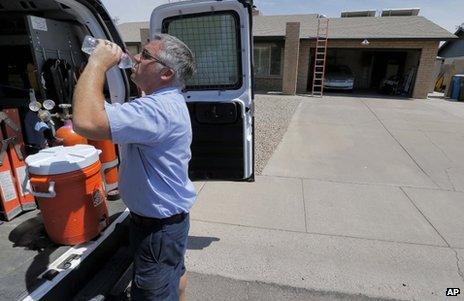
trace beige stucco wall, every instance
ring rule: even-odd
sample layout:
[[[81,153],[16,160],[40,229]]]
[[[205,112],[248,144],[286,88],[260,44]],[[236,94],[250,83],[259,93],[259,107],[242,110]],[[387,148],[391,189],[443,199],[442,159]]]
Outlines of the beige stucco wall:
[[[415,85],[413,95],[414,98],[421,98],[426,99],[428,93],[433,91],[434,81],[434,77],[433,75],[435,67],[435,62],[438,50],[439,42],[431,42],[433,43],[428,43],[422,48],[418,71],[416,77]]]
[[[286,32],[284,54],[283,76],[282,83],[282,91],[284,94],[288,94],[292,95],[296,93],[297,85],[299,53],[300,39],[300,22],[288,22],[286,25]]]
[[[149,39],[149,29],[147,28],[141,28],[140,30],[141,42],[142,46],[146,45],[148,43]]]

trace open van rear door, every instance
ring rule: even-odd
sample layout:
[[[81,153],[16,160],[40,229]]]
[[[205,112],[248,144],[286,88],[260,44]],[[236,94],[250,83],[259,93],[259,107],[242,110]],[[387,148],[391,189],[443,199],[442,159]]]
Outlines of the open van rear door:
[[[252,6],[251,1],[241,0],[205,0],[201,1],[185,1],[158,6],[152,13],[150,23],[150,39],[156,33],[167,33],[181,39],[194,53],[198,71],[187,83],[183,92],[190,112],[193,133],[192,156],[189,169],[190,177],[194,179],[254,180],[253,102],[252,81]]]

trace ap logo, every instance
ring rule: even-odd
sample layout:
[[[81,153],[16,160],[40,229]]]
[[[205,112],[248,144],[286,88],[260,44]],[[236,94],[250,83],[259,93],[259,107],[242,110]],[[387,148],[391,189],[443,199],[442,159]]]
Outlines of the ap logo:
[[[446,296],[458,296],[460,293],[460,289],[458,288],[447,288],[446,291]]]

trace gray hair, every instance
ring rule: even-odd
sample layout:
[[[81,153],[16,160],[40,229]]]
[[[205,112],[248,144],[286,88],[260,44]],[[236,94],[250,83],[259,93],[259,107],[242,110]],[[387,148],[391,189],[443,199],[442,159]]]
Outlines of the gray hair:
[[[175,83],[183,86],[188,79],[194,74],[196,70],[196,66],[193,53],[182,41],[175,37],[168,34],[155,34],[151,41],[159,41],[163,44],[156,56],[167,66],[175,71]]]

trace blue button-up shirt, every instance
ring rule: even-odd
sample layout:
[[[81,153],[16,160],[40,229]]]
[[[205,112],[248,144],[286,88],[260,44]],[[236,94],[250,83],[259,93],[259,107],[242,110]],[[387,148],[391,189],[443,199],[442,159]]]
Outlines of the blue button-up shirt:
[[[188,176],[188,164],[191,157],[190,145],[192,141],[192,132],[189,114],[185,100],[178,88],[165,88],[148,95],[123,104],[104,104],[108,117],[113,143],[120,144],[122,158],[119,169],[119,189],[121,197],[130,211],[143,216],[159,218],[165,218],[183,212],[188,212],[196,199],[196,191]]]

